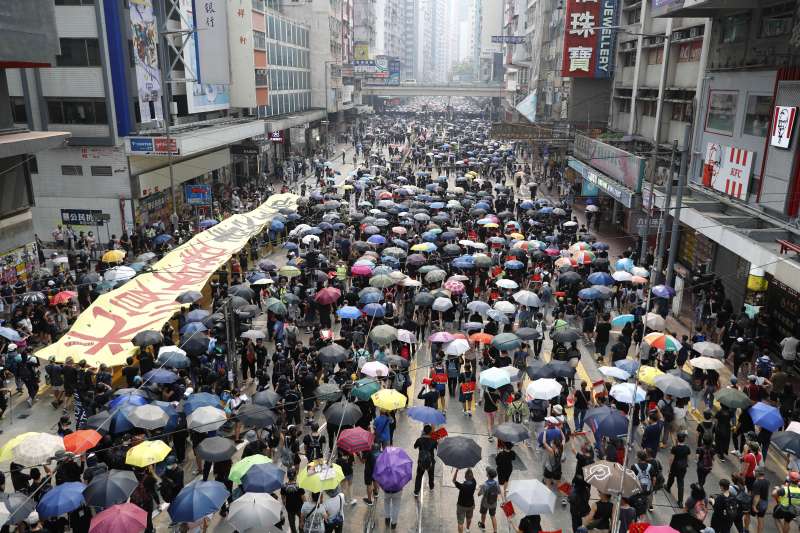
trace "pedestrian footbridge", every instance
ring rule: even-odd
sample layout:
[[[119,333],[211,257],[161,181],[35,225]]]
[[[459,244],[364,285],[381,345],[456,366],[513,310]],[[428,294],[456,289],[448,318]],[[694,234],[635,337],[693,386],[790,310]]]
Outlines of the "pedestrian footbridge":
[[[456,83],[452,84],[407,84],[391,86],[383,85],[362,85],[362,95],[405,97],[420,96],[452,96],[475,97],[503,97],[506,89],[500,84],[475,84]]]

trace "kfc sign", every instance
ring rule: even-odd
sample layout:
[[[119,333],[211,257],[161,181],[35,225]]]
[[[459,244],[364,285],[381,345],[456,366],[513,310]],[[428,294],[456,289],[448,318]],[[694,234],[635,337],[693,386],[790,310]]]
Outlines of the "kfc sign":
[[[612,78],[616,36],[615,32],[618,24],[618,0],[567,0],[562,76],[576,78],[592,78],[605,79]]]
[[[791,141],[791,137],[797,112],[797,107],[776,106],[774,110],[773,122],[771,136],[771,145],[780,148],[788,149]]]
[[[732,197],[742,200],[746,199],[755,154],[747,150],[708,142],[703,171],[703,185],[724,193]]]

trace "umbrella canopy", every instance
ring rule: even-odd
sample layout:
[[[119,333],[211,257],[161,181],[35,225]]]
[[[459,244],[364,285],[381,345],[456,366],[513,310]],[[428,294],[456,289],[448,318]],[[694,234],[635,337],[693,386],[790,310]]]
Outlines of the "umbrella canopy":
[[[354,454],[371,450],[374,439],[374,434],[360,427],[355,427],[342,430],[337,440],[337,447],[349,453]]]
[[[605,376],[623,381],[629,379],[631,375],[622,368],[605,366],[598,367],[599,372]]]
[[[215,431],[221,427],[226,421],[227,417],[224,411],[218,407],[206,405],[198,408],[187,416],[187,425],[189,429],[201,432],[206,432]]]
[[[610,391],[609,395],[618,401],[625,403],[630,404],[643,402],[646,397],[646,392],[643,388],[639,387],[632,383],[618,383],[613,386]]]
[[[689,398],[692,394],[692,389],[690,384],[680,377],[670,374],[665,374],[654,379],[655,386],[663,392],[676,398]]]
[[[641,491],[641,487],[635,473],[630,469],[626,469],[621,465],[615,462],[601,461],[596,462],[583,468],[584,480],[601,492],[608,494],[620,494],[624,497],[629,497]]]
[[[99,443],[102,438],[101,434],[94,430],[91,429],[87,430],[79,430],[67,435],[63,439],[65,450],[72,453],[80,455],[93,448]]]
[[[112,506],[99,513],[92,518],[89,533],[138,533],[145,529],[147,524],[147,512],[132,503],[124,503]]]
[[[151,330],[145,330],[138,333],[133,337],[132,342],[135,346],[142,347],[159,344],[163,344],[163,335],[159,331]]]
[[[501,333],[493,338],[491,342],[492,345],[499,350],[504,351],[512,350],[518,347],[522,344],[522,340],[514,333]]]
[[[251,466],[242,478],[242,488],[245,492],[252,493],[271,493],[281,488],[285,478],[286,472],[273,463],[259,463]]]
[[[405,407],[408,400],[407,396],[393,389],[381,389],[372,395],[371,399],[376,408],[386,411],[394,411]]]
[[[702,356],[687,360],[690,365],[695,368],[699,368],[705,370],[718,370],[724,367],[724,363],[718,359],[707,357]]]
[[[384,449],[377,459],[373,471],[373,478],[384,491],[392,492],[396,492],[402,489],[411,480],[412,474],[413,461],[402,448],[390,446]]]
[[[507,499],[513,503],[515,509],[519,511],[521,515],[533,515],[548,514],[554,511],[556,500],[556,494],[552,491],[540,481],[535,479],[528,480],[516,480],[510,481],[507,491]]]
[[[595,439],[598,441],[603,437],[615,438],[627,435],[628,429],[628,418],[621,412],[608,406],[587,410],[586,420],[595,435]]]
[[[696,352],[702,356],[723,359],[725,356],[725,350],[719,345],[715,343],[706,341],[703,341],[692,344],[692,351]]]
[[[344,402],[337,402],[326,409],[324,413],[327,423],[336,425],[338,427],[339,425],[346,426],[355,426],[362,416],[361,410],[355,404]]]
[[[301,470],[297,477],[298,486],[313,493],[318,493],[327,490],[335,489],[345,477],[339,464],[327,464],[321,461],[315,461],[308,464],[306,468]]]
[[[384,364],[378,361],[368,361],[360,370],[364,375],[369,376],[374,378],[379,377],[384,377],[388,376],[389,372],[389,368]]]
[[[86,486],[82,483],[78,482],[67,482],[58,485],[47,491],[41,499],[36,509],[41,520],[68,513],[76,509],[84,504],[84,499],[83,492]]]
[[[135,475],[132,471],[111,469],[110,471],[94,476],[91,481],[84,489],[83,494],[86,503],[92,507],[107,508],[116,504],[125,503],[138,485],[138,481]]]
[[[581,335],[580,331],[574,328],[568,327],[562,327],[551,333],[550,337],[553,341],[563,343],[565,344],[570,343],[579,339]]]
[[[201,441],[197,448],[198,456],[205,461],[214,462],[224,461],[229,459],[236,453],[236,447],[234,442],[230,439],[220,436],[215,436],[211,437],[207,437]]]
[[[254,465],[272,463],[271,459],[261,454],[255,454],[244,458],[234,463],[229,473],[229,480],[235,483],[240,483],[242,479]]]
[[[456,468],[470,468],[475,466],[481,459],[482,452],[480,446],[474,441],[466,437],[456,436],[451,436],[443,439],[439,444],[437,448],[437,454],[444,464]]]
[[[434,426],[438,426],[443,424],[446,422],[446,418],[444,414],[436,409],[430,407],[420,406],[416,406],[408,409],[406,413],[408,417],[415,421]]]
[[[368,336],[377,344],[381,346],[389,344],[397,339],[397,329],[391,326],[384,324],[373,327]]]
[[[500,368],[493,367],[481,372],[479,379],[481,385],[491,388],[496,389],[511,383],[511,380],[508,372]]]
[[[754,424],[772,432],[778,431],[780,429],[784,426],[784,420],[777,408],[763,402],[758,402],[751,407],[748,411]]]
[[[650,346],[660,350],[678,352],[681,348],[681,343],[676,339],[670,335],[658,332],[654,332],[645,336],[643,340]]]
[[[243,405],[237,412],[237,417],[243,424],[259,428],[272,426],[275,422],[276,415],[265,406],[252,404],[248,405]]]
[[[800,456],[800,434],[790,431],[778,431],[772,435],[771,443],[783,452],[792,454],[795,456]]]
[[[265,493],[245,493],[231,504],[228,513],[227,520],[237,531],[249,531],[264,530],[280,521],[282,505],[280,501]]]
[[[748,409],[753,403],[747,394],[737,389],[729,388],[725,388],[718,391],[714,394],[714,398],[722,405],[726,406],[733,409]]]
[[[265,389],[254,394],[252,398],[253,404],[260,406],[266,407],[271,409],[276,407],[280,401],[280,396],[276,393],[274,391]]]
[[[65,451],[63,439],[64,438],[46,433],[33,433],[20,441],[13,449],[13,457],[15,462],[25,466],[35,466],[46,463],[60,451]]]
[[[142,468],[163,461],[172,450],[167,444],[160,440],[153,440],[151,441],[144,441],[137,445],[129,449],[126,455],[126,464]]]
[[[8,516],[5,524],[12,525],[18,524],[25,521],[35,508],[36,501],[26,494],[17,492],[4,496],[4,501]]]
[[[169,420],[168,414],[159,406],[149,404],[135,407],[126,415],[129,421],[136,427],[148,430],[154,430],[165,426]]]
[[[530,435],[526,427],[522,424],[510,422],[507,422],[494,427],[493,435],[500,441],[510,443],[516,443],[524,441],[530,438]]]
[[[217,481],[201,481],[197,480],[186,485],[169,505],[168,512],[174,523],[187,523],[196,521],[205,516],[218,511],[230,495],[224,484]]]
[[[540,379],[537,379],[528,384],[526,390],[527,400],[549,400],[559,395],[562,389],[562,385],[554,379],[548,378],[544,378]]]

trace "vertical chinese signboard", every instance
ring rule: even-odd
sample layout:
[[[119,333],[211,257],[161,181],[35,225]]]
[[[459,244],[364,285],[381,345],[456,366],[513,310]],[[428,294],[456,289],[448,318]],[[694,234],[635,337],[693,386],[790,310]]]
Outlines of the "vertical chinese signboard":
[[[567,0],[562,76],[573,78],[586,78],[607,79],[613,76],[616,34],[618,23],[618,0]]]
[[[157,43],[158,35],[152,0],[130,0],[130,17],[138,95],[139,108],[142,122],[158,120],[163,118],[161,101],[162,97]]]
[[[229,67],[227,6],[224,0],[194,0],[194,14],[196,30],[195,44],[197,52],[197,62],[198,70],[196,74],[199,82],[203,84],[222,85],[230,85],[230,74]]]

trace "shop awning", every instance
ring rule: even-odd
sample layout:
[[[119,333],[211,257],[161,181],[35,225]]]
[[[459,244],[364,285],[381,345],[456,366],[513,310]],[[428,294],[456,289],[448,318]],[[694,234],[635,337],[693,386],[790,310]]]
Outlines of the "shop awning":
[[[60,362],[71,356],[76,362],[85,359],[90,366],[97,367],[102,363],[112,366],[124,365],[126,358],[137,352],[131,341],[136,334],[145,330],[159,330],[182,306],[174,300],[182,293],[188,290],[201,291],[215,271],[246,245],[250,238],[261,232],[282,208],[296,209],[299,196],[292,194],[272,195],[263,205],[247,213],[234,215],[213,227],[198,234],[188,242],[172,251],[154,265],[152,272],[143,273],[111,292],[99,296],[78,318],[71,329],[57,342],[36,352],[36,356],[42,358],[54,357]]]
[[[634,199],[636,193],[619,182],[577,159],[570,157],[568,161],[569,166],[581,175],[585,181],[616,200],[627,208],[632,208]]]

